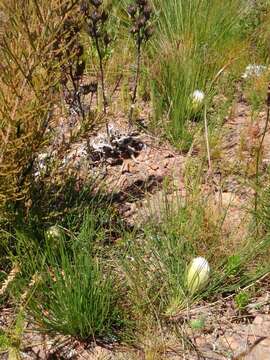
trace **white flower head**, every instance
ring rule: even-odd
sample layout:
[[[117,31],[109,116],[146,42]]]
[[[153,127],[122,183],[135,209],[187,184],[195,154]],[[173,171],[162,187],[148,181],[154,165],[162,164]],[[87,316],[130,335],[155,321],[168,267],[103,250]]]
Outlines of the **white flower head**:
[[[56,242],[62,239],[63,233],[63,232],[59,226],[55,225],[53,225],[46,231],[46,235],[48,240],[54,242],[54,241]]]
[[[195,90],[192,95],[193,104],[194,103],[200,104],[204,101],[205,95],[205,93],[203,91],[199,90]]]
[[[253,77],[258,77],[262,75],[267,69],[267,67],[265,65],[249,64],[246,68],[244,73],[242,74],[242,78],[245,79]]]
[[[193,294],[200,290],[205,286],[209,279],[210,271],[210,267],[208,262],[205,258],[201,257],[197,257],[192,260],[192,261],[189,266],[187,274],[187,286],[189,290],[190,293]]]

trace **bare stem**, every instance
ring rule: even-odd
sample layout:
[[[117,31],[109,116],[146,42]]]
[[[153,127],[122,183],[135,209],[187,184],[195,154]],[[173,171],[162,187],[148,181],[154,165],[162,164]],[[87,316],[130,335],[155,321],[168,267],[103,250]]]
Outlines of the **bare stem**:
[[[264,128],[262,136],[257,150],[256,161],[256,185],[254,201],[254,205],[255,217],[258,207],[258,191],[260,182],[259,175],[259,166],[262,153],[263,144],[268,128],[270,117],[270,84],[268,85],[267,100],[267,114]],[[256,227],[258,224],[257,222]]]
[[[142,40],[140,32],[138,35],[137,44],[137,53],[136,70],[135,83],[132,96],[131,99],[131,105],[129,115],[129,126],[130,128],[133,120],[133,116],[134,108],[137,98],[137,93],[139,78],[140,73],[141,57],[141,48]]]
[[[121,81],[123,77],[123,73],[121,73],[116,82],[114,88],[111,93],[110,96],[110,101],[117,90]]]
[[[78,80],[75,80],[72,69],[72,67],[71,65],[69,69],[70,75],[70,76],[72,83],[75,94],[74,95],[75,98],[79,107],[81,115],[82,115],[83,121],[85,121],[85,113],[82,105],[80,93],[79,95],[79,84]]]
[[[105,89],[105,80],[103,64],[103,58],[99,44],[98,38],[96,35],[98,34],[95,34],[95,42],[99,60],[99,65],[101,77],[102,96],[103,98],[103,111],[106,118],[107,110],[107,101]],[[110,138],[108,123],[107,118],[106,119],[106,130],[108,138]]]
[[[212,174],[212,170],[211,157],[210,152],[209,139],[208,128],[206,112],[206,104],[204,107],[204,123],[205,137],[207,152],[208,163],[209,173]]]

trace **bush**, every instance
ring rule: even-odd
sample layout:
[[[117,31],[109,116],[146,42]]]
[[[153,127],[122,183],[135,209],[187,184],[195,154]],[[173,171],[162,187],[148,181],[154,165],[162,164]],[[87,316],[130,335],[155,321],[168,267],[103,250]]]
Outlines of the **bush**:
[[[66,7],[66,1],[22,1],[8,1],[2,1],[1,9],[5,22],[1,24],[0,51],[1,63],[0,92],[0,203],[1,217],[5,217],[4,212],[11,212],[17,203],[28,200],[32,177],[33,164],[37,154],[48,139],[47,128],[54,115],[54,106],[59,100],[59,87],[61,75],[61,66],[65,65],[57,60],[57,42],[61,35],[61,39],[65,38],[67,32],[64,28],[65,20],[74,7],[74,3],[70,7]],[[68,56],[63,62],[69,62]]]

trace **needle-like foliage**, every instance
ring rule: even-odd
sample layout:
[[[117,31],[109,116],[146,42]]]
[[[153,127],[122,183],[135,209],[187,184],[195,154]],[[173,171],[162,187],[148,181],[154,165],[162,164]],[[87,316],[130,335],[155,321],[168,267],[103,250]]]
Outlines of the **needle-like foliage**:
[[[34,161],[37,153],[46,141],[46,130],[54,115],[54,107],[59,95],[59,84],[63,62],[69,61],[68,57],[59,62],[57,56],[59,51],[63,51],[63,47],[67,46],[64,41],[62,49],[58,49],[56,45],[60,38],[65,38],[65,30],[64,26],[66,17],[71,13],[77,1],[38,1],[32,0],[26,1],[2,1],[0,17],[0,56],[1,60],[0,69],[0,194],[1,218],[9,204],[27,200],[29,189],[31,185],[31,175]]]

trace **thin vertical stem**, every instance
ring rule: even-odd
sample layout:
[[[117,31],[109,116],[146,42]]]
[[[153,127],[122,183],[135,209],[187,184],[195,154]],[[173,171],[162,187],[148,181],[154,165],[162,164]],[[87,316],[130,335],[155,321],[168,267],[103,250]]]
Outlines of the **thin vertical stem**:
[[[208,128],[206,112],[206,104],[204,107],[204,123],[205,137],[207,152],[208,163],[209,173],[212,174],[212,170],[211,157],[210,152],[209,139]]]
[[[266,105],[267,103],[267,113],[266,120],[262,136],[257,150],[256,163],[256,185],[254,203],[254,210],[256,219],[257,219],[256,213],[258,208],[258,191],[260,182],[259,175],[259,169],[260,159],[262,154],[262,150],[263,144],[268,128],[270,117],[270,83],[268,86]],[[256,220],[256,221],[256,228],[258,224]]]
[[[76,81],[73,74],[72,67],[71,65],[70,67],[70,76],[72,83],[75,94],[74,95],[75,98],[79,107],[83,120],[84,122],[85,120],[85,113],[82,105],[81,98],[79,92],[79,82],[78,80]]]
[[[135,83],[132,96],[131,99],[131,105],[129,115],[129,126],[130,128],[132,123],[133,117],[134,108],[136,101],[137,97],[137,93],[139,78],[140,73],[141,55],[141,48],[142,40],[141,35],[142,34],[138,33],[137,46],[137,53],[136,70]]]
[[[42,24],[46,23],[44,21],[44,17],[43,19],[42,13],[37,0],[34,0],[34,5],[35,5],[38,17]]]
[[[98,55],[99,61],[99,65],[101,76],[102,98],[103,96],[103,111],[106,118],[107,110],[107,101],[105,89],[105,80],[103,64],[103,59],[101,51],[99,44],[98,37],[96,36],[97,34],[94,35],[95,39],[96,47]],[[108,138],[110,138],[108,123],[107,118],[106,119],[106,130]]]

